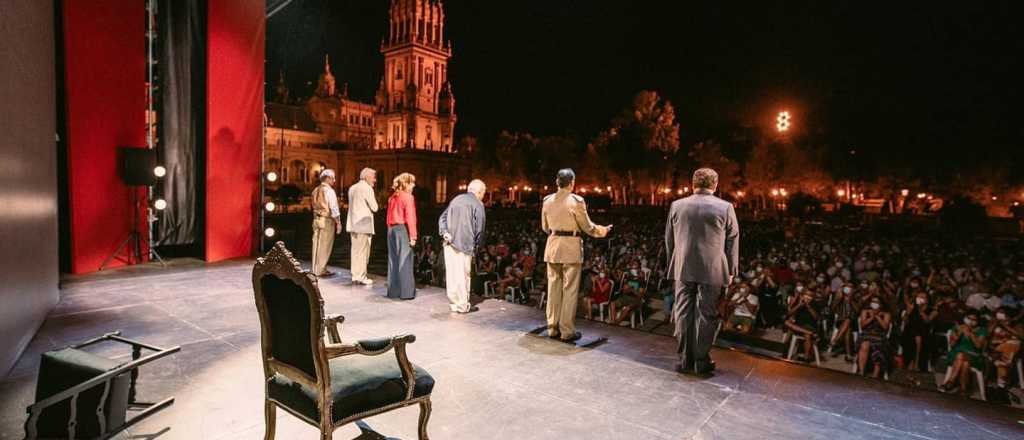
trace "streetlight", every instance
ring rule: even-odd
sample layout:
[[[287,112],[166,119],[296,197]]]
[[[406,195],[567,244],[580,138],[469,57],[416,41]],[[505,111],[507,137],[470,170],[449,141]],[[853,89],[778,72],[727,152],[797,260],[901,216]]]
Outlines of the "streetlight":
[[[787,192],[785,188],[779,190],[779,194],[785,197],[787,196]]]
[[[917,196],[918,199],[922,199],[928,196],[924,193],[918,193]]]
[[[779,132],[783,132],[787,131],[790,127],[791,123],[791,117],[788,111],[783,111],[777,114],[776,121],[776,127]]]
[[[909,194],[909,190],[907,189],[903,189],[901,190],[901,194],[903,197],[907,197]]]
[[[781,192],[777,189],[773,189],[771,190],[771,194],[773,197],[777,197],[780,193]]]
[[[836,191],[837,196],[839,197],[843,197],[846,195],[846,191],[844,189],[840,189]]]

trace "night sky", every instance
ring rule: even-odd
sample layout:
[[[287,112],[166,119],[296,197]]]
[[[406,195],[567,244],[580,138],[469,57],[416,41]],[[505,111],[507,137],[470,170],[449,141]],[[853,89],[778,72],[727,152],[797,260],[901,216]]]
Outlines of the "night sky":
[[[684,145],[709,137],[723,138],[742,127],[769,128],[776,111],[785,108],[794,115],[796,134],[839,151],[856,150],[863,157],[921,168],[950,167],[970,161],[1021,161],[1024,133],[1015,111],[1022,101],[1021,72],[1015,62],[1024,52],[1024,39],[1013,2],[972,2],[903,4],[899,2],[697,2],[520,0],[516,1],[448,0],[446,32],[455,49],[450,74],[458,102],[458,136],[469,134],[486,139],[505,129],[531,132],[540,135],[574,133],[589,140],[641,89],[656,90],[675,105]],[[371,101],[383,68],[378,46],[387,26],[387,0],[296,0],[267,24],[267,85],[272,86],[284,68],[294,95],[309,96],[327,52],[339,83],[348,82],[351,96]]]

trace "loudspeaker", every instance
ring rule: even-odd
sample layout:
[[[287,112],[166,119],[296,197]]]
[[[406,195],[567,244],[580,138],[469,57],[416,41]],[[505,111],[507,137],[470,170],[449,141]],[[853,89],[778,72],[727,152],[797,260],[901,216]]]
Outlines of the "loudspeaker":
[[[121,167],[121,176],[123,181],[130,186],[148,186],[156,184],[156,178],[154,174],[154,169],[156,165],[156,157],[155,150],[146,148],[132,147],[120,147]]]

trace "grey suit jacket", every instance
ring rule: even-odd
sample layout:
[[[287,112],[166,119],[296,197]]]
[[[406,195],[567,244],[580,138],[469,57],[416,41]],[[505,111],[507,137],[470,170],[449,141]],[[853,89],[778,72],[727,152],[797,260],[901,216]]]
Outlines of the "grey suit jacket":
[[[730,203],[720,199],[709,193],[695,193],[694,195],[675,201],[671,206],[667,222],[665,235],[667,255],[669,259],[669,275],[673,280],[725,286],[730,276],[736,276],[739,272],[739,230],[734,208]]]

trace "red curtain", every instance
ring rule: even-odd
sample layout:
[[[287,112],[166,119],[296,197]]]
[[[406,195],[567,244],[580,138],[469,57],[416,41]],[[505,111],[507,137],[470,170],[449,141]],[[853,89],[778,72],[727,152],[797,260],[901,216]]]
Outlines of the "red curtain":
[[[108,0],[100,2],[63,1],[68,162],[68,173],[72,273],[83,273],[97,270],[108,255],[112,254],[131,230],[132,208],[130,201],[131,189],[120,180],[117,147],[122,146],[145,146],[145,86],[146,78],[145,55],[145,2],[138,0]],[[140,205],[145,206],[145,190],[139,190]],[[140,223],[145,247],[146,231],[144,218]],[[116,261],[109,266],[122,265]]]
[[[264,101],[265,9],[263,1],[243,0],[218,0],[208,2],[207,152],[206,189],[206,260],[210,262],[251,255],[255,248],[257,232],[257,218],[262,138],[262,124]]]

